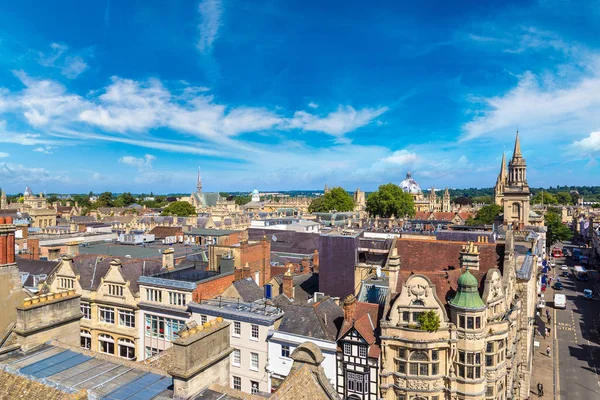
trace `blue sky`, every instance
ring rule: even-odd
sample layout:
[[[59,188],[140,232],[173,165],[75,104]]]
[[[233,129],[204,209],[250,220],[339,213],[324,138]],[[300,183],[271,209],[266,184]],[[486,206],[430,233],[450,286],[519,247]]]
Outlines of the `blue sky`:
[[[178,1],[109,1],[3,2],[0,17],[0,185],[12,194],[30,185],[34,191],[61,192],[115,191],[160,192],[191,191],[200,166],[206,191],[317,189],[327,185],[372,190],[382,183],[401,181],[408,169],[423,187],[489,187],[494,184],[503,149],[511,154],[515,131],[519,128],[531,186],[598,184],[600,140],[600,4],[596,1],[580,2],[537,1],[459,2],[245,1],[222,0]]]

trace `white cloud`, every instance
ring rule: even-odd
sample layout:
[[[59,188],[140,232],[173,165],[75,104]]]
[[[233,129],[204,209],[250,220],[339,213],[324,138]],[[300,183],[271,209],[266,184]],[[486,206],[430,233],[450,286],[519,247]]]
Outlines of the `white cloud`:
[[[52,154],[55,148],[57,147],[51,146],[47,146],[43,147],[38,147],[33,150],[34,152],[38,152],[46,154]]]
[[[308,102],[308,107],[315,109],[319,107],[319,105],[318,104],[314,102],[310,102],[309,104]]]
[[[155,156],[148,154],[141,158],[137,158],[133,156],[124,156],[119,159],[119,162],[129,165],[134,166],[140,169],[151,168],[153,160],[157,160]]]
[[[546,138],[556,135],[573,135],[583,131],[590,131],[597,127],[600,122],[600,76],[594,75],[583,77],[573,83],[566,79],[562,85],[560,78],[546,76],[542,79],[531,72],[526,72],[520,76],[517,86],[502,95],[480,99],[473,99],[481,104],[481,110],[477,110],[476,115],[472,120],[463,126],[463,139],[468,140],[483,136],[503,136],[511,133],[518,128],[529,136],[534,136],[540,138]]]
[[[331,113],[324,117],[320,117],[316,115],[303,111],[299,111],[295,112],[293,118],[289,119],[288,123],[291,128],[299,128],[306,131],[313,131],[322,132],[340,138],[345,134],[368,124],[379,116],[388,111],[388,107],[372,108],[366,108],[357,110],[350,106],[342,106],[340,105],[336,111]]]
[[[391,155],[382,159],[381,158],[381,162],[400,166],[412,165],[414,163],[419,159],[416,153],[408,151],[404,149],[402,150],[396,151]]]
[[[202,0],[198,7],[201,21],[198,27],[200,36],[197,47],[200,52],[204,54],[211,52],[214,42],[218,36],[218,32],[221,25],[221,19],[223,11],[223,7],[220,0]]]
[[[69,178],[49,171],[43,168],[34,168],[26,167],[20,164],[9,163],[5,162],[0,162],[0,181],[4,181],[14,183],[23,184],[23,182],[32,183],[40,183],[59,182],[64,183],[69,181]]]
[[[91,179],[94,180],[103,180],[104,178],[99,172],[95,172],[91,175]]]
[[[582,153],[587,154],[598,152],[600,152],[600,131],[590,132],[589,136],[582,139],[578,141],[572,142],[571,148],[577,151]]]
[[[51,51],[48,53],[38,52],[40,65],[57,68],[62,72],[60,73],[69,79],[75,79],[89,67],[81,55],[66,55],[69,49],[66,45],[55,43],[50,44]]]
[[[5,152],[0,152],[0,158],[6,158],[10,156],[10,154]]]

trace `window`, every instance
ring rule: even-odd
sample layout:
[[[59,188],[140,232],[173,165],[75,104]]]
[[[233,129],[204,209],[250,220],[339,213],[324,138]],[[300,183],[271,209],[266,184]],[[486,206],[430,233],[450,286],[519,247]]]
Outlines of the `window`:
[[[411,354],[410,359],[410,368],[409,370],[411,375],[425,375],[423,376],[429,375],[429,363],[428,365],[429,358],[426,352],[422,351],[416,351]]]
[[[233,356],[232,365],[236,366],[240,366],[241,364],[241,351],[238,349],[234,349],[233,354]]]
[[[81,302],[80,304],[80,308],[83,315],[83,319],[91,319],[91,308],[89,303],[85,302]]]
[[[368,386],[364,384],[368,382],[368,377],[367,375],[355,373],[348,371],[346,380],[347,382],[347,390],[353,392],[364,393],[364,389]]]
[[[251,394],[258,394],[259,390],[259,383],[256,381],[251,381]]]
[[[431,356],[432,361],[437,361],[439,358],[439,350],[432,350],[431,355],[432,353],[432,358]]]
[[[258,370],[259,368],[259,357],[258,353],[251,352],[251,367],[250,369],[254,370]]]
[[[414,312],[412,313],[413,323],[418,323],[419,317],[419,316],[424,313],[421,312]]]
[[[282,345],[281,348],[281,356],[284,357],[289,358],[290,354],[290,347],[287,345]]]
[[[486,390],[486,394],[484,394],[488,397],[490,397],[494,395],[494,386],[487,386]]]
[[[241,378],[236,376],[233,376],[233,389],[237,390],[241,390]]]
[[[344,355],[351,355],[351,347],[352,347],[350,343],[344,343]]]
[[[397,394],[396,399],[397,400],[406,400],[406,395],[404,394]]]
[[[368,357],[367,356],[367,346],[362,345],[358,347],[359,357],[364,358]]]
[[[251,325],[251,338],[254,339],[258,339],[259,337],[259,327],[260,326],[252,324],[254,325]]]
[[[58,281],[58,285],[59,289],[64,289],[69,290],[74,289],[74,281],[76,281],[72,278],[65,278],[61,277]]]
[[[237,321],[234,321],[234,326],[233,335],[236,336],[240,336],[241,334],[241,323]]]
[[[459,351],[458,364],[458,373],[459,377],[470,379],[479,379],[481,376],[481,353],[477,352],[471,352]]]
[[[494,351],[494,347],[493,342],[488,342],[486,346],[486,352],[491,353]]]
[[[201,315],[201,323],[203,324],[207,322],[207,316],[205,315]]]
[[[119,325],[121,326],[130,327],[135,327],[135,314],[133,311],[125,310],[118,310],[119,321]]]
[[[125,358],[131,360],[135,358],[135,344],[132,340],[128,339],[119,339],[118,342],[119,352],[119,356],[123,358]]]
[[[99,352],[107,354],[114,354],[115,346],[114,340],[112,336],[104,334],[100,334],[98,337],[99,347]]]
[[[467,317],[467,329],[474,329],[474,318],[472,317]]]
[[[105,307],[100,306],[98,309],[99,318],[100,322],[108,323],[110,324],[114,324],[115,320],[114,309],[110,307]]]
[[[410,312],[406,311],[403,311],[402,316],[403,321],[406,322],[410,322]]]
[[[114,284],[108,284],[108,291],[109,295],[114,296],[123,297],[124,290],[122,285]]]
[[[169,304],[179,306],[185,306],[186,304],[186,297],[185,293],[172,292],[168,292],[169,296]]]
[[[493,366],[494,364],[494,357],[491,355],[486,355],[486,366]]]
[[[459,321],[459,326],[460,328],[464,328],[465,326],[465,317],[461,315],[460,315],[458,319]]]
[[[396,361],[397,367],[397,372],[403,374],[407,373],[406,372],[406,363],[403,361]]]
[[[160,290],[154,289],[146,289],[146,299],[147,301],[156,302],[162,302],[162,293]]]
[[[82,348],[91,349],[91,335],[89,331],[87,330],[82,329],[81,331],[80,329],[81,346]]]
[[[145,316],[145,336],[166,339],[171,341],[178,337],[178,332],[182,330],[185,325],[184,321],[147,314]]]
[[[146,358],[149,358],[156,355],[160,353],[160,350],[156,348],[154,348],[150,346],[146,346],[145,349],[146,354]]]
[[[475,317],[475,327],[476,329],[480,329],[481,327],[481,317]]]

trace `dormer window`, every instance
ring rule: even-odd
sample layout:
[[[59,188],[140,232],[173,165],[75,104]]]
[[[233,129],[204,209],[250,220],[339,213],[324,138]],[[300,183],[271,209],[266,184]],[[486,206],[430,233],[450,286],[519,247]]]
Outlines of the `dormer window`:
[[[58,285],[59,289],[71,290],[74,289],[74,283],[75,279],[71,278],[60,277],[58,281]]]
[[[108,284],[108,293],[109,295],[114,296],[123,297],[124,289],[123,285],[115,284]]]

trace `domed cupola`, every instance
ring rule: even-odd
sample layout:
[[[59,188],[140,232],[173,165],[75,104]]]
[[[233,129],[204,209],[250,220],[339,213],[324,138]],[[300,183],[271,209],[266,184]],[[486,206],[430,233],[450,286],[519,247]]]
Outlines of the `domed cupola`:
[[[486,307],[478,292],[479,283],[476,277],[468,269],[458,278],[458,291],[454,298],[450,301],[450,305],[457,308],[468,310],[480,310]]]
[[[412,177],[412,175],[410,171],[406,173],[406,178],[400,183],[400,187],[404,192],[409,193],[415,195],[420,194],[422,193],[421,189],[419,185]]]

